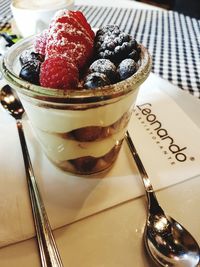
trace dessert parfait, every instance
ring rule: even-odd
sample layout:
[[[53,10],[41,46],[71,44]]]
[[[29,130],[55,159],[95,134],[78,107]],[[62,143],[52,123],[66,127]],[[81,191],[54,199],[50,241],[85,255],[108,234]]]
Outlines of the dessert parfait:
[[[55,14],[48,28],[40,34],[21,41],[14,45],[5,56],[2,66],[3,73],[9,84],[17,90],[38,139],[42,146],[47,157],[58,167],[65,171],[81,174],[88,174],[101,172],[109,168],[117,158],[127,127],[140,84],[146,79],[150,71],[151,63],[150,57],[146,49],[131,36],[123,31],[116,25],[107,25],[94,32],[91,28],[83,14],[79,11],[73,11],[61,10]]]

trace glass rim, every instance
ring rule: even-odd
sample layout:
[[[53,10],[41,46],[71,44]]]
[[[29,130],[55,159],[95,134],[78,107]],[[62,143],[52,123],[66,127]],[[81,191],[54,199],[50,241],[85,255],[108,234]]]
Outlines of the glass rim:
[[[27,96],[44,101],[59,103],[67,103],[71,104],[76,103],[92,103],[117,98],[127,94],[139,87],[149,75],[151,68],[152,60],[151,62],[151,57],[147,49],[141,44],[139,44],[141,49],[141,56],[139,69],[131,76],[125,80],[118,82],[114,84],[104,86],[93,89],[67,89],[67,90],[52,88],[43,87],[38,85],[33,84],[22,79],[14,72],[9,61],[12,57],[14,53],[18,56],[26,49],[30,48],[33,43],[35,36],[31,36],[21,40],[12,46],[7,52],[4,56],[1,65],[1,69],[4,77],[7,81],[11,87],[13,87],[20,93]]]

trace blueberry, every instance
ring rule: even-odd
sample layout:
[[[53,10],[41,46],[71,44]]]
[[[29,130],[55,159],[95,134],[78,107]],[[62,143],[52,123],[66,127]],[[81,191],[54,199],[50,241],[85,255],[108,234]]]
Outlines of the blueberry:
[[[115,55],[114,52],[107,49],[104,51],[104,53],[103,58],[107,59],[114,60]]]
[[[31,83],[39,85],[39,78],[41,62],[37,60],[33,61],[30,61],[24,64],[21,69],[19,76],[23,79]]]
[[[106,59],[98,59],[91,64],[89,68],[89,72],[96,72],[101,73],[106,75],[111,82],[116,82],[116,75],[117,77],[116,67],[110,60]]]
[[[41,62],[45,61],[44,60],[44,56],[40,54],[35,52],[31,49],[26,49],[28,50],[24,50],[21,54],[19,59],[22,66],[28,62],[37,60]]]
[[[126,59],[122,61],[119,65],[117,70],[119,75],[120,80],[124,80],[131,76],[132,75],[136,72],[138,67],[136,62],[132,59]]]
[[[103,27],[98,30],[96,35],[97,37],[106,34],[104,33],[111,35],[109,34],[119,35],[120,31],[119,27],[117,26],[119,25],[107,25]]]
[[[115,45],[114,41],[111,40],[111,41],[106,44],[107,49],[110,50],[114,50],[115,49]]]
[[[139,52],[137,50],[133,50],[131,51],[133,52],[129,53],[128,58],[130,58],[134,60],[136,62],[139,60],[140,56]]]
[[[83,88],[90,89],[98,87],[102,87],[110,84],[111,83],[110,81],[105,74],[100,73],[96,72],[94,72],[89,74],[88,74],[85,79],[84,86],[85,87]]]
[[[137,49],[138,45],[137,41],[133,38],[134,39],[131,39],[130,43],[132,48],[135,49]]]
[[[135,60],[135,61],[139,61],[140,53],[138,49],[139,46],[136,40],[130,35],[120,30],[118,26],[114,25],[107,25],[100,29],[97,33],[97,34],[95,38],[95,50],[96,58],[103,58],[111,60],[114,63],[118,64],[123,60],[127,58],[131,58]]]

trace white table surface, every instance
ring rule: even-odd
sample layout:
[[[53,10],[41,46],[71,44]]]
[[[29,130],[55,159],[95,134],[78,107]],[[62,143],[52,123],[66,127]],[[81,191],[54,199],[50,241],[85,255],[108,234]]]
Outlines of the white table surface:
[[[145,255],[143,246],[142,235],[145,219],[145,198],[139,198],[95,215],[83,220],[55,231],[54,232],[58,247],[65,266],[76,267],[80,266],[87,267],[143,267],[154,266]],[[200,200],[200,180],[197,178],[159,192],[157,194],[159,200],[170,215],[174,216],[177,220],[181,221],[194,236],[199,243],[200,241],[200,236],[199,232],[200,218],[198,210],[198,204]],[[5,267],[17,267],[24,266],[35,267],[40,266],[39,258],[37,252],[37,247],[35,238],[0,249],[0,266]]]
[[[146,202],[145,197],[141,197],[116,206],[56,230],[54,232],[56,240],[64,265],[70,267],[132,267],[142,267],[155,266],[149,260],[145,252],[142,239],[146,215]],[[157,192],[157,196],[163,208],[172,216],[182,223],[193,235],[200,244],[200,215],[198,206],[200,202],[200,176],[187,181]],[[32,267],[40,267],[40,262],[37,247],[36,239],[34,238],[2,248],[0,250],[0,267],[21,267],[25,266]],[[184,93],[180,100],[178,96],[174,98],[184,109],[192,115],[194,122],[200,126],[200,119],[196,114],[200,112],[200,104],[196,98]],[[136,4],[132,1],[120,0],[114,3],[120,2],[128,6]],[[93,4],[100,1],[76,1],[80,4],[85,3]],[[172,92],[169,86],[167,89],[169,94]]]

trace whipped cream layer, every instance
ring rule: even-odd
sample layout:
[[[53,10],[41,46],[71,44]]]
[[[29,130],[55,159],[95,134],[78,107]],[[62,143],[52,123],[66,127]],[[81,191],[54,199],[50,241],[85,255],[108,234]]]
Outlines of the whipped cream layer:
[[[40,106],[40,101],[38,101],[38,105],[32,103],[22,96],[21,97],[25,109],[40,142],[46,154],[52,161],[57,162],[74,159],[82,157],[89,156],[98,158],[105,155],[107,153],[123,139],[127,123],[123,126],[115,133],[100,140],[85,142],[75,140],[71,140],[60,135],[61,134],[66,134],[76,129],[89,126],[96,126],[107,127],[120,120],[125,114],[130,112],[132,106],[137,94],[137,90],[132,93],[114,101],[116,102],[102,105],[97,103],[99,106],[84,110],[70,110],[56,109],[52,108],[48,108],[44,106]]]
[[[128,95],[123,98],[117,100],[113,103],[103,105],[99,104],[98,106],[84,110],[72,110],[54,109],[52,103],[52,108],[39,105],[41,104],[38,100],[38,104],[35,105],[28,101],[21,95],[22,102],[24,106],[30,120],[34,128],[38,128],[44,131],[54,133],[67,133],[73,130],[89,126],[100,126],[104,127],[112,124],[121,118],[123,114],[127,112],[132,106],[137,94],[137,90]]]

